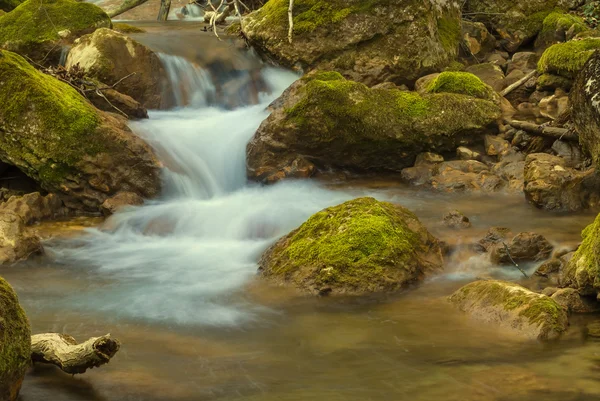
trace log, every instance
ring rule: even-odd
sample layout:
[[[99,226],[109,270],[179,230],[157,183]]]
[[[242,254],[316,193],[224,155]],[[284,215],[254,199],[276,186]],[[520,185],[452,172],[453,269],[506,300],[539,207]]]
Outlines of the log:
[[[514,83],[506,88],[501,92],[500,91],[500,96],[504,97],[506,96],[514,90],[516,89],[531,79],[537,72],[536,70],[533,70],[525,76],[518,81]]]
[[[161,0],[161,3],[157,19],[159,21],[167,21],[171,5],[171,0]]]
[[[126,12],[146,2],[148,0],[124,0],[121,4],[107,13],[109,17],[113,18]]]
[[[120,343],[117,340],[110,338],[110,334],[99,337],[90,338],[86,341],[79,344],[74,338],[66,334],[52,333],[32,335],[32,361],[42,363],[53,364],[57,366],[65,372],[71,374],[80,374],[91,368],[98,367],[109,362],[110,359],[116,354],[120,347]]]
[[[577,133],[571,130],[564,128],[545,126],[523,121],[511,120],[506,120],[505,123],[506,123],[514,128],[525,131],[534,135],[543,136],[557,139],[574,141],[578,141],[578,137]]]

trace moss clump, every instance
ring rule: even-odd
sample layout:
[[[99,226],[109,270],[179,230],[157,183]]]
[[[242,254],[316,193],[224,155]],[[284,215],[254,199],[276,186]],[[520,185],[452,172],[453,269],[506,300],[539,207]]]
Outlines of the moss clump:
[[[61,180],[63,175],[67,171],[86,155],[93,155],[99,151],[99,144],[93,140],[93,134],[99,124],[99,119],[95,109],[72,87],[36,70],[21,57],[8,51],[0,51],[0,102],[5,105],[0,111],[0,127],[5,138],[0,143],[0,150],[7,162],[14,164],[15,160],[25,160],[29,165],[22,166],[26,173],[34,176],[38,175],[42,183],[55,183]]]
[[[568,78],[574,78],[594,52],[600,48],[600,39],[587,39],[572,41],[553,45],[544,52],[538,63],[538,69],[540,73],[548,73],[562,76]]]
[[[543,20],[543,24],[541,34],[549,32],[553,33],[558,30],[565,32],[573,28],[573,32],[576,34],[589,30],[582,18],[574,15],[557,11],[553,11]]]
[[[17,296],[13,289],[4,279],[0,277],[0,399],[10,399],[10,394],[18,390],[20,386],[20,382],[31,360],[31,333],[29,323],[24,311],[19,304]]]
[[[438,32],[439,38],[443,48],[448,52],[452,52],[457,49],[461,39],[461,27],[459,19],[449,18],[440,18],[437,23],[438,28]]]
[[[142,33],[147,32],[143,29],[138,27],[123,23],[115,23],[117,24],[113,24],[113,29],[121,33],[125,34],[138,33]]]
[[[581,233],[583,241],[567,265],[563,274],[565,282],[572,287],[579,289],[581,293],[590,295],[600,293],[600,215],[598,215],[593,223],[586,227]]]
[[[451,93],[462,94],[483,99],[492,99],[494,91],[479,78],[473,74],[465,72],[451,72],[444,72],[430,82],[426,89],[426,92],[431,93]]]
[[[90,32],[99,27],[111,27],[111,20],[103,10],[93,4],[68,0],[28,0],[9,13],[0,18],[0,44],[3,48],[25,54],[31,54],[44,51],[44,45],[61,40],[63,36],[76,35]]]
[[[536,82],[538,90],[553,90],[559,88],[569,91],[573,85],[573,80],[571,79],[551,74],[543,74],[538,77],[537,84]]]
[[[400,206],[385,202],[380,202],[372,198],[359,198],[319,212],[269,250],[263,267],[267,275],[279,277],[290,277],[300,287],[327,286],[346,292],[370,292],[383,289],[395,289],[417,278],[424,264],[418,262],[428,245],[423,240],[433,240],[411,212]]]

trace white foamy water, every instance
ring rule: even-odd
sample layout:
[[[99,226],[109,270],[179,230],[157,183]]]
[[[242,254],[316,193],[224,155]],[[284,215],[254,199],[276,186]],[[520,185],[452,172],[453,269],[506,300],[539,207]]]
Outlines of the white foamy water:
[[[188,106],[194,108],[206,107],[214,102],[216,95],[216,90],[209,73],[197,65],[180,56],[157,53],[166,71],[172,86],[172,93],[177,107],[181,107]]]
[[[324,189],[311,182],[285,182],[267,187],[247,184],[245,169],[245,148],[263,119],[267,117],[266,106],[298,77],[290,73],[269,68],[264,77],[272,89],[272,94],[264,97],[259,105],[228,111],[210,107],[151,113],[149,120],[132,124],[133,129],[155,147],[167,168],[164,175],[165,189],[162,199],[117,214],[107,223],[108,229],[92,229],[85,237],[49,245],[49,251],[60,262],[98,274],[99,281],[110,280],[107,284],[98,285],[65,301],[84,309],[105,310],[113,316],[183,324],[233,325],[253,318],[260,308],[241,301],[238,290],[256,274],[258,260],[262,252],[278,238],[298,226],[316,211],[350,198],[348,194]],[[199,92],[206,87],[200,84],[195,90]]]

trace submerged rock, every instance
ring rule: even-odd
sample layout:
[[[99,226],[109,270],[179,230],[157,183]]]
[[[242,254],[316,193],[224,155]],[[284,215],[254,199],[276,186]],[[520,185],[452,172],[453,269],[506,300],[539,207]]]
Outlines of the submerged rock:
[[[464,214],[457,210],[453,210],[446,214],[443,219],[443,222],[445,226],[456,229],[461,229],[470,228],[472,225],[468,217],[464,215]]]
[[[585,228],[582,232],[582,237],[583,241],[563,270],[562,280],[561,284],[573,288],[578,289],[582,295],[595,295],[600,294],[600,214],[592,224]]]
[[[463,95],[445,93],[422,96],[415,92],[381,89],[371,89],[362,84],[345,80],[340,74],[332,72],[321,72],[304,77],[292,85],[274,104],[276,108],[268,118],[262,123],[247,149],[247,164],[249,178],[269,182],[269,177],[277,175],[299,157],[306,159],[320,168],[348,168],[359,172],[374,171],[399,171],[413,164],[418,154],[424,151],[451,152],[458,146],[480,140],[481,134],[493,126],[500,115],[500,108],[492,102]]]
[[[16,401],[25,373],[31,362],[31,332],[29,322],[24,312],[19,303],[16,293],[12,288],[4,279],[0,277],[0,395],[0,399],[6,401]]]
[[[508,282],[491,280],[489,281],[479,281],[468,284],[457,291],[449,298],[450,302],[476,319],[514,332],[526,338],[544,341],[557,339],[565,332],[568,326],[567,312],[556,302],[548,296],[535,293],[519,285]]]
[[[10,211],[0,211],[0,264],[11,263],[20,260],[26,259],[31,255],[40,252],[42,248],[39,239],[32,233],[26,230],[25,225],[21,217],[15,213]]]
[[[71,0],[28,0],[12,11],[0,17],[0,47],[27,56],[40,63],[59,61],[63,43],[68,43],[77,37],[91,32],[102,27],[111,27],[111,21],[107,14],[100,8],[93,4]]]
[[[509,265],[514,262],[518,263],[527,262],[536,262],[548,259],[551,255],[554,248],[545,237],[539,234],[530,232],[522,232],[513,237],[511,240],[506,242],[506,248],[504,242],[497,244],[490,252],[492,262],[496,264]]]
[[[0,160],[15,166],[40,184],[46,191],[58,194],[69,208],[97,211],[104,200],[122,191],[134,192],[144,197],[155,197],[160,191],[160,165],[151,148],[130,131],[124,121],[94,108],[72,87],[36,70],[21,57],[3,50],[0,54],[0,102],[8,107],[0,108],[0,128],[4,134],[0,136]]]
[[[163,93],[172,93],[168,89],[169,83],[166,73],[160,60],[154,52],[142,44],[123,34],[109,29],[98,29],[93,34],[84,36],[76,40],[67,57],[66,67],[70,68],[77,64],[89,75],[108,85],[113,85],[123,79],[116,89],[141,103],[144,107],[152,109],[166,108],[170,106],[169,99],[163,97]]]
[[[351,0],[322,1],[318,0],[296,0],[294,6],[294,27],[293,44],[288,42],[288,0],[271,0],[260,9],[245,18],[245,32],[251,44],[261,53],[287,67],[309,70],[317,68],[335,70],[354,80],[372,85],[385,81],[400,83],[414,82],[417,78],[431,72],[440,71],[456,58],[461,37],[460,6],[457,2],[430,0],[419,1],[401,0],[392,2]]]
[[[105,216],[109,216],[124,208],[128,206],[138,206],[143,204],[144,200],[138,194],[130,192],[121,192],[113,197],[105,200],[101,206],[101,210]]]
[[[314,215],[300,227],[284,237],[264,253],[259,264],[263,276],[276,282],[292,285],[309,292],[331,292],[335,294],[361,294],[385,291],[394,291],[420,280],[427,274],[442,268],[442,251],[438,242],[410,211],[401,206],[368,198],[359,198],[324,210]]]

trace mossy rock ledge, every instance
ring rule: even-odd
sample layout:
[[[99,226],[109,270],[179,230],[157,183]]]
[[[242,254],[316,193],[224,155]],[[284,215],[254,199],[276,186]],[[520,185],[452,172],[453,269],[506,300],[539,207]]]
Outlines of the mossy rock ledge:
[[[389,80],[398,84],[413,82],[421,76],[434,72],[440,71],[456,58],[461,37],[460,10],[459,2],[434,0],[399,0],[395,1],[373,0],[296,0],[294,6],[294,23],[293,44],[288,42],[288,0],[271,0],[262,7],[245,18],[245,31],[250,42],[258,52],[286,67],[302,69],[306,71],[314,69],[332,69],[340,72],[349,78],[370,85]]]
[[[449,297],[449,301],[462,311],[468,314],[475,319],[511,331],[524,338],[546,341],[558,339],[568,328],[568,318],[566,310],[564,309],[550,297],[533,292],[515,283],[493,280],[484,280],[471,283],[461,288]]]
[[[12,288],[4,279],[0,277],[0,399],[4,401],[12,401],[16,400],[26,371],[31,362],[31,332],[29,322],[24,312],[19,303],[16,293]]]
[[[262,276],[277,283],[294,286],[306,292],[356,295],[397,290],[420,280],[429,273],[441,270],[443,261],[442,252],[438,240],[431,235],[414,214],[402,206],[369,198],[359,198],[318,212],[298,228],[284,237],[264,253],[259,263]]]
[[[582,237],[583,241],[564,269],[561,284],[567,286],[578,289],[579,293],[583,295],[593,295],[600,296],[600,214],[592,224],[591,224],[582,231]]]
[[[68,44],[78,37],[91,32],[98,28],[112,26],[111,20],[102,9],[93,4],[71,0],[27,0],[12,11],[0,17],[0,47],[27,56],[39,63],[58,62],[61,54],[63,44]]]
[[[293,175],[294,166],[303,164],[298,161],[310,163],[321,169],[341,168],[360,172],[396,172],[413,165],[417,154],[429,151],[437,153],[454,152],[458,146],[483,141],[483,134],[493,132],[501,110],[494,102],[454,93],[440,93],[421,95],[417,93],[390,89],[369,88],[363,84],[346,80],[338,72],[314,72],[295,82],[272,106],[273,112],[261,125],[247,148],[247,164],[248,176],[252,179],[269,183]]]
[[[9,51],[0,51],[0,103],[4,105],[0,110],[0,160],[15,166],[39,183],[46,191],[58,194],[68,207],[97,212],[104,200],[120,192],[133,192],[147,198],[155,197],[160,191],[160,164],[151,148],[128,128],[125,120],[96,109],[72,87],[50,76],[37,71],[20,56]]]
[[[549,47],[542,55],[538,63],[538,71],[542,74],[552,74],[571,79],[574,79],[583,68],[586,63],[595,52],[600,49],[600,38],[587,38],[580,40],[574,40],[564,43],[555,44]]]

